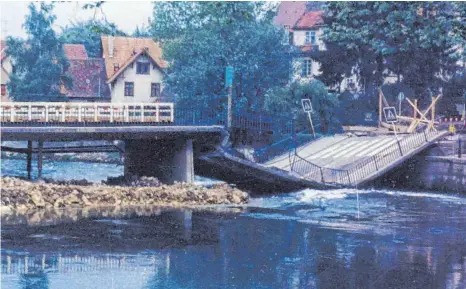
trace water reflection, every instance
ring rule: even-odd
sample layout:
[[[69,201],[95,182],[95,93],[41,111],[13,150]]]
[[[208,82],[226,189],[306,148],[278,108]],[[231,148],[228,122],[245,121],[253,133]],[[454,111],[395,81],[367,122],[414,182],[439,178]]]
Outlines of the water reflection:
[[[104,210],[80,215],[71,221],[51,221],[33,224],[23,221],[12,221],[2,226],[2,288],[282,288],[431,288],[466,289],[466,212],[463,199],[421,198],[410,196],[374,193],[361,195],[361,208],[364,214],[364,220],[355,220],[354,199],[352,195],[343,196],[339,199],[327,200],[324,211],[296,197],[294,204],[289,196],[281,198],[282,206],[266,206],[275,199],[264,200],[263,207],[236,208],[215,210],[158,208],[123,211]]]

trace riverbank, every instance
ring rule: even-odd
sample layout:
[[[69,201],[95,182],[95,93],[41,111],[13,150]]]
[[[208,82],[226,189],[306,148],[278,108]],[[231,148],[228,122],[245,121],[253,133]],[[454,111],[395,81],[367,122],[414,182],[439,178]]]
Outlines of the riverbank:
[[[79,207],[101,207],[124,206],[171,206],[175,207],[220,204],[246,204],[249,198],[248,194],[226,184],[219,184],[213,185],[209,188],[193,184],[179,183],[172,185],[163,185],[154,180],[155,186],[147,186],[147,180],[133,181],[127,185],[115,185],[83,184],[79,185],[67,183],[63,184],[40,182],[34,182],[12,177],[2,177],[1,182],[1,214],[12,212],[24,213],[35,210],[56,208],[57,209]]]

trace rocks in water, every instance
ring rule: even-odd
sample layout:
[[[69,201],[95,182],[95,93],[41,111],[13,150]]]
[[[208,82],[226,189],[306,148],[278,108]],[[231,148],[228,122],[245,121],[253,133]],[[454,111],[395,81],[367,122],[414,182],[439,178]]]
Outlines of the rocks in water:
[[[172,206],[218,204],[242,204],[247,203],[249,197],[247,193],[241,191],[227,184],[216,184],[208,188],[194,184],[182,183],[176,183],[172,185],[161,184],[157,178],[149,177],[136,178],[136,177],[107,181],[119,184],[114,186],[85,183],[78,181],[84,185],[76,185],[75,181],[59,182],[53,182],[49,180],[42,182],[33,182],[5,176],[1,181],[2,192],[1,199],[1,212],[6,213],[12,211],[24,212],[30,210],[42,208],[87,207],[109,206],[172,205]]]
[[[162,183],[155,177],[150,177],[144,176],[140,177],[136,176],[132,176],[108,177],[107,180],[102,183],[109,185],[129,186],[134,187],[158,187],[162,185]]]

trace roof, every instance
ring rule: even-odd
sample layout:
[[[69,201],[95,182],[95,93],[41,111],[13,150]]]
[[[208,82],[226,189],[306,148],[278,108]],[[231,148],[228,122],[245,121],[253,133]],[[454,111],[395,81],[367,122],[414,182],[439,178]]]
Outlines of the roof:
[[[274,23],[284,26],[288,26],[293,27],[299,19],[306,11],[307,2],[303,1],[291,1],[293,2],[282,1],[279,6],[278,12],[274,20]]]
[[[85,47],[83,44],[64,44],[63,47],[66,56],[69,60],[76,59],[87,59],[88,57]]]
[[[64,92],[69,98],[110,98],[110,93],[108,85],[106,83],[106,77],[104,60],[101,58],[89,58],[85,59],[69,59],[70,66],[68,72],[73,79],[73,89]]]
[[[0,42],[0,46],[1,60],[3,60],[6,56],[6,41],[2,40]]]
[[[324,24],[323,17],[323,12],[324,11],[321,10],[317,11],[311,11],[307,12],[301,16],[297,22],[294,27],[296,29],[306,29],[313,28],[317,26],[322,25]]]
[[[101,36],[103,56],[105,60],[106,74],[108,80],[113,79],[131,63],[136,59],[135,55],[139,55],[144,52],[152,59],[159,68],[164,69],[168,66],[166,61],[162,57],[162,50],[159,45],[150,38],[144,38],[113,36]],[[113,57],[110,57],[109,48],[113,42]],[[114,72],[114,64],[118,64],[120,68],[117,72]]]

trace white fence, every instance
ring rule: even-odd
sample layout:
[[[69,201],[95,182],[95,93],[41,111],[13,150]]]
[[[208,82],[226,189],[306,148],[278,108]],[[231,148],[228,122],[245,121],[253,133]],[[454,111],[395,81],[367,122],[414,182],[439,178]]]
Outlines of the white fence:
[[[174,122],[174,104],[172,103],[110,103],[99,103],[47,102],[11,102],[0,104],[0,118],[1,122],[108,122],[112,123],[145,122]]]

